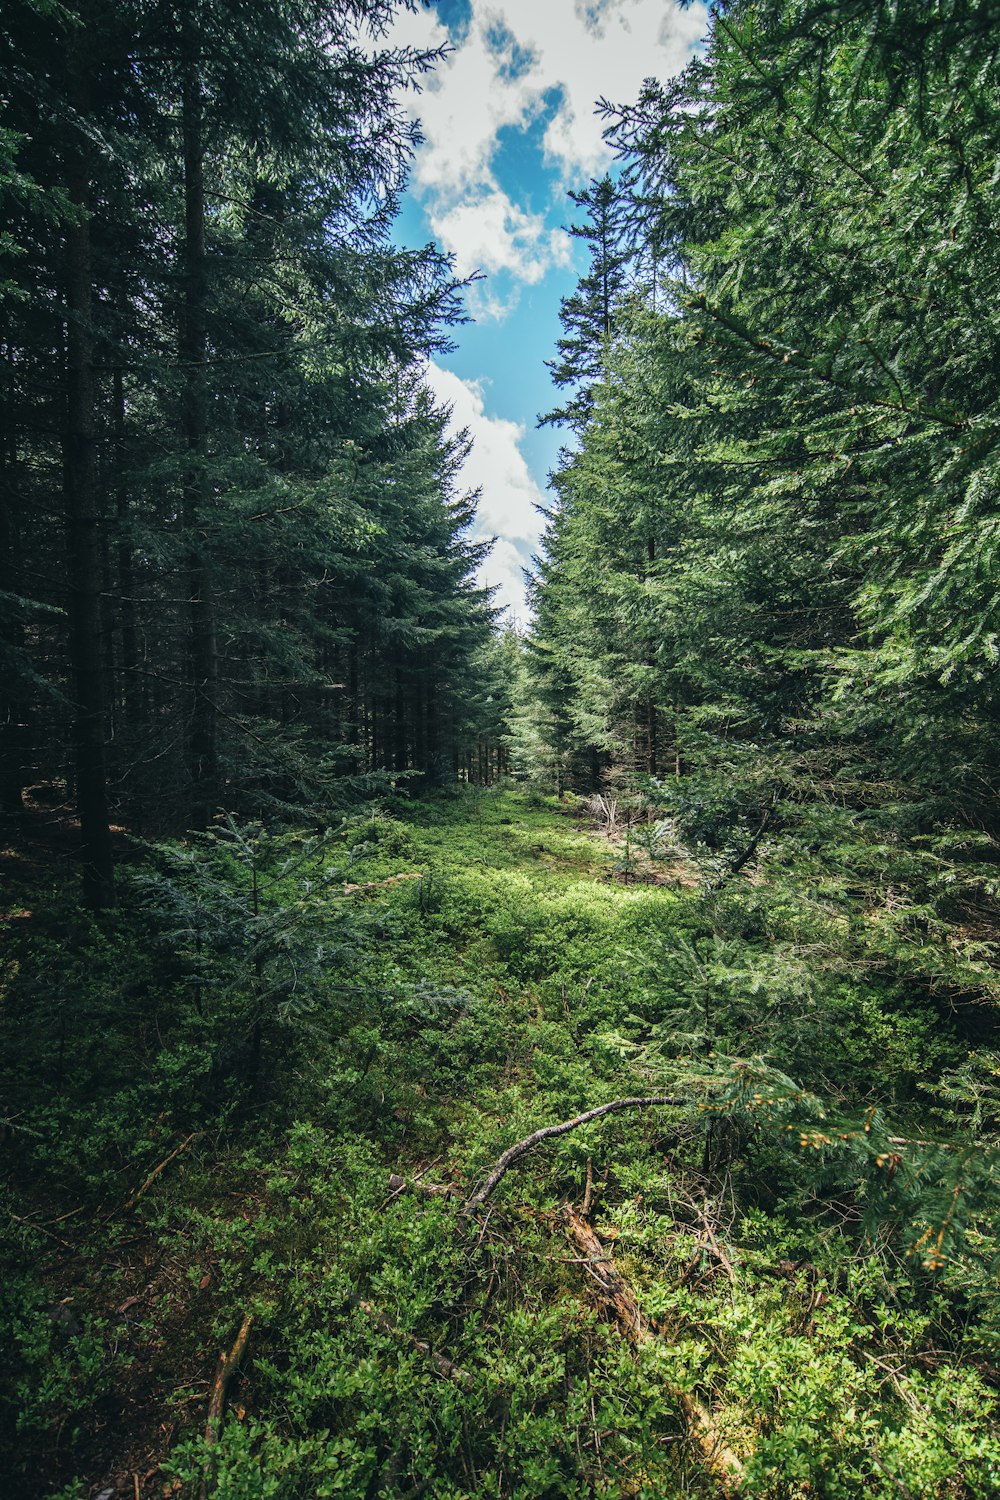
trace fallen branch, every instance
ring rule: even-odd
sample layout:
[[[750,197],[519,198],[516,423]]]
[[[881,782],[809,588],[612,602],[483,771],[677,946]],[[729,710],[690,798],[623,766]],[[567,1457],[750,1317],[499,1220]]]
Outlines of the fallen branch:
[[[396,886],[400,883],[422,879],[420,872],[405,872],[376,881],[361,883],[347,883],[341,888],[344,895],[367,894]]]
[[[581,1208],[581,1212],[584,1219],[589,1219],[593,1197],[593,1159],[588,1156],[586,1172],[585,1191]]]
[[[210,1398],[204,1438],[206,1446],[210,1451],[216,1444],[228,1390],[237,1367],[247,1345],[253,1316],[247,1313],[244,1317],[233,1345],[228,1355],[224,1351],[220,1354]],[[208,1485],[211,1457],[211,1451],[206,1458],[199,1494],[201,1500],[205,1500]]]
[[[518,1160],[544,1141],[561,1135],[608,1114],[628,1109],[670,1105],[677,1107],[683,1102],[672,1096],[658,1095],[619,1099],[586,1112],[567,1121],[540,1129],[511,1146],[498,1160],[483,1185],[465,1201],[462,1212],[468,1215],[487,1201],[508,1171]]]
[[[700,1208],[699,1215],[706,1242],[711,1254],[726,1272],[731,1284],[735,1287],[737,1283],[737,1276],[732,1263],[726,1252],[719,1243],[704,1208]]]
[[[459,1189],[452,1185],[423,1182],[418,1177],[407,1179],[396,1174],[390,1174],[387,1185],[390,1195],[381,1206],[383,1208],[397,1197],[407,1192],[416,1192],[431,1196],[453,1197],[461,1199],[462,1195]]]
[[[29,1218],[19,1216],[9,1209],[7,1211],[11,1219],[19,1224],[38,1231],[54,1241],[66,1250],[71,1251],[75,1248],[68,1242],[41,1223]]]
[[[201,1136],[202,1132],[198,1131],[191,1134],[152,1170],[140,1187],[131,1194],[123,1206],[123,1211],[130,1210],[148,1190],[156,1179],[173,1160],[193,1141]]]
[[[604,1246],[591,1226],[579,1212],[568,1205],[563,1208],[563,1218],[571,1242],[581,1253],[581,1262],[599,1287],[601,1298],[632,1343],[640,1345],[658,1336],[643,1316],[634,1295],[615,1267],[610,1251]],[[667,1386],[681,1410],[691,1439],[697,1448],[702,1461],[720,1487],[721,1494],[730,1497],[738,1495],[743,1471],[743,1463],[724,1440],[709,1409],[697,1398],[668,1381]]]
[[[407,1344],[427,1359],[438,1373],[454,1381],[468,1391],[474,1386],[473,1376],[433,1349],[430,1345],[394,1324],[366,1300],[354,1294],[350,1299],[384,1333]]]

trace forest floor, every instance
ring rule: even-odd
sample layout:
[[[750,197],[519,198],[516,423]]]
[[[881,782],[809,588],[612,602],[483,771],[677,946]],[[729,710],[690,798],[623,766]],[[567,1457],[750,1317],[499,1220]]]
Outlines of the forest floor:
[[[59,893],[36,883],[10,894],[16,941],[2,978],[0,1033],[9,1070],[0,1319],[11,1357],[0,1409],[0,1466],[14,1500],[169,1495],[286,1500],[320,1497],[653,1497],[742,1495],[787,1500],[1000,1495],[997,1371],[973,1282],[921,1271],[887,1229],[863,1230],[861,1203],[834,1173],[788,1154],[705,1099],[715,1035],[730,1054],[749,1053],[761,994],[744,978],[750,951],[774,949],[757,909],[734,958],[689,869],[656,863],[587,827],[579,807],[508,790],[479,788],[459,797],[393,804],[316,841],[227,831],[215,844],[165,849],[127,882],[121,913],[101,931]],[[467,1203],[513,1141],[619,1098],[665,1094],[676,1103],[615,1111],[526,1151],[484,1202]]]

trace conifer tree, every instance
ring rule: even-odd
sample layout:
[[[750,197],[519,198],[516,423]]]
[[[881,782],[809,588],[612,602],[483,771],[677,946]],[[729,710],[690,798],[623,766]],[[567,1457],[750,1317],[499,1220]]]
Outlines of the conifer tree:
[[[585,425],[592,410],[594,388],[602,377],[628,282],[628,272],[634,253],[628,237],[629,178],[614,179],[608,175],[592,181],[586,190],[569,192],[574,205],[586,213],[581,223],[569,225],[568,233],[586,245],[590,263],[572,296],[562,299],[560,316],[565,334],[556,342],[560,358],[547,363],[556,386],[569,388],[567,403],[540,418],[541,423],[564,423],[576,430]]]
[[[225,0],[180,7],[55,7],[24,0],[5,11],[3,187],[15,211],[0,284],[8,317],[3,352],[4,554],[0,579],[0,643],[7,689],[0,730],[4,808],[15,810],[32,782],[67,783],[81,820],[88,900],[97,907],[111,900],[111,817],[143,832],[205,826],[219,810],[317,810],[336,775],[438,769],[468,737],[477,687],[467,666],[489,637],[492,614],[472,578],[483,551],[468,540],[475,504],[461,495],[458,451],[421,385],[421,360],[446,345],[461,290],[437,249],[400,250],[389,233],[414,139],[398,96],[435,58],[385,45],[394,1],[333,0],[320,6],[290,0],[253,15]],[[75,723],[75,766],[65,753]]]

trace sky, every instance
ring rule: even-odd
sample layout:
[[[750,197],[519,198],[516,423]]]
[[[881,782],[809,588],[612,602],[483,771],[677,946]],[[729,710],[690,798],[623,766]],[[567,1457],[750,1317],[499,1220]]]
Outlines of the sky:
[[[515,622],[527,623],[523,570],[530,565],[544,522],[537,509],[566,434],[550,426],[538,429],[536,418],[556,405],[557,395],[544,362],[556,354],[560,300],[571,293],[586,265],[586,251],[563,230],[579,214],[567,195],[607,171],[612,161],[594,105],[602,96],[618,104],[635,100],[644,77],[669,78],[689,61],[708,25],[701,0],[682,10],[675,0],[422,0],[416,12],[400,11],[391,38],[396,45],[452,48],[448,56],[405,102],[423,130],[397,228],[398,237],[410,245],[432,240],[453,255],[458,274],[484,273],[466,297],[472,321],[455,330],[456,350],[430,364],[427,375],[438,396],[452,407],[454,426],[471,430],[476,444],[464,470],[467,487],[482,489],[475,535],[498,538],[481,574]]]

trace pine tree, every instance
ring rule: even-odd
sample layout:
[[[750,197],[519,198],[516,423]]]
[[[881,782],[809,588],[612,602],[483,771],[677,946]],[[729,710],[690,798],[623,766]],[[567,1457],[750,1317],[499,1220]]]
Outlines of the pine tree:
[[[25,785],[66,777],[67,702],[75,703],[77,753],[68,788],[81,814],[88,899],[97,907],[111,899],[111,816],[145,832],[206,825],[222,806],[248,812],[318,810],[338,773],[405,772],[440,765],[469,734],[478,690],[466,666],[489,637],[491,613],[471,579],[483,552],[467,538],[474,505],[460,495],[459,456],[421,385],[421,360],[446,345],[461,291],[437,249],[399,250],[390,233],[414,138],[397,96],[434,58],[384,45],[394,3],[279,4],[254,13],[223,0],[182,8],[51,8],[25,0],[3,18],[20,54],[6,67],[3,186],[15,210],[1,290],[9,316],[3,363],[5,546],[0,583],[0,649],[10,690],[0,717],[4,808],[17,809]],[[59,566],[64,526],[72,570]],[[66,506],[52,503],[62,471]]]
[[[565,335],[556,342],[560,358],[547,363],[555,385],[570,388],[567,403],[540,418],[540,423],[565,423],[576,431],[585,425],[592,411],[595,386],[601,381],[628,283],[628,274],[634,252],[627,235],[630,179],[605,176],[582,191],[569,193],[574,206],[586,212],[582,223],[569,225],[568,234],[584,242],[589,254],[589,267],[571,296],[562,300],[560,315]]]

